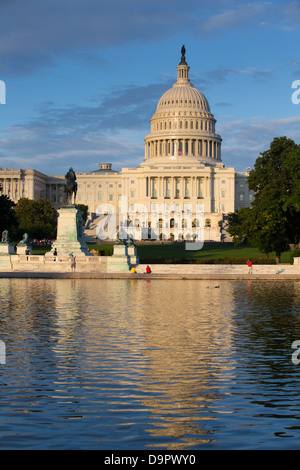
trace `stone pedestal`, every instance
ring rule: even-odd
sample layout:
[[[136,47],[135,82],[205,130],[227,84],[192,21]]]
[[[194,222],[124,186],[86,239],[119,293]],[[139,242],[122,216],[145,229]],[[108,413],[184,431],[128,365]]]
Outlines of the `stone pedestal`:
[[[17,254],[20,255],[26,255],[26,250],[29,249],[30,256],[32,253],[32,246],[30,245],[18,244],[16,250],[17,250]]]
[[[127,255],[129,259],[131,267],[134,265],[137,266],[135,265],[139,264],[139,259],[137,255],[137,250],[136,246],[128,246],[127,249]]]
[[[131,267],[138,264],[138,260],[136,248],[135,246],[127,246],[123,244],[114,245],[114,250],[113,255],[107,258],[107,272],[126,272],[130,271]]]
[[[0,242],[0,255],[14,255],[15,253],[14,245],[11,243]]]
[[[67,256],[72,253],[77,258],[92,256],[88,249],[87,245],[83,239],[83,228],[81,212],[74,204],[69,206],[64,206],[58,210],[59,215],[58,219],[57,238],[52,247],[50,252],[46,253],[45,257],[53,257],[54,250],[56,249],[58,258],[62,256]]]
[[[11,271],[12,271],[11,255],[12,256],[16,255],[15,254],[14,245],[11,243],[0,242],[0,271],[4,272]]]

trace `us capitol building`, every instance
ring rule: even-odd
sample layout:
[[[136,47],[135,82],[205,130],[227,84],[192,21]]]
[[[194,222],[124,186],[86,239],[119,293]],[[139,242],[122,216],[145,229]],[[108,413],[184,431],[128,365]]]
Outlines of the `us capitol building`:
[[[150,121],[151,125],[150,133],[144,137],[145,149],[144,161],[137,167],[114,171],[110,163],[100,163],[98,169],[89,173],[76,173],[78,189],[76,202],[89,206],[89,227],[96,221],[100,221],[97,234],[102,239],[104,232],[103,216],[114,213],[117,232],[123,223],[118,217],[120,209],[120,201],[127,204],[128,212],[128,226],[134,226],[134,238],[173,238],[175,230],[184,237],[185,220],[179,214],[186,214],[186,209],[191,214],[193,231],[199,223],[197,217],[201,207],[204,212],[204,239],[218,241],[226,238],[226,214],[250,205],[253,195],[249,192],[247,183],[248,173],[236,172],[233,167],[226,168],[221,159],[221,136],[216,133],[216,120],[211,112],[209,104],[205,96],[190,83],[189,76],[189,67],[186,61],[184,45],[181,51],[181,60],[177,68],[177,80],[172,87],[162,95],[158,102],[156,110]],[[24,197],[32,199],[44,198],[52,203],[53,207],[58,208],[65,203],[65,195],[64,190],[66,182],[64,175],[46,175],[33,169],[0,169],[0,181],[2,192],[15,202]],[[155,220],[149,219],[152,213],[156,214]]]

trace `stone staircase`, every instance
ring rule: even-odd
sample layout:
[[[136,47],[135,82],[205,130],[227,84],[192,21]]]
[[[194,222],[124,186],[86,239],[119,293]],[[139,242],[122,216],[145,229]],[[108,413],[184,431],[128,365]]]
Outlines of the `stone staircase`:
[[[102,215],[100,216],[93,216],[89,219],[88,220],[84,228],[83,238],[86,243],[94,243],[100,240],[98,238],[97,235],[97,224],[107,216]]]

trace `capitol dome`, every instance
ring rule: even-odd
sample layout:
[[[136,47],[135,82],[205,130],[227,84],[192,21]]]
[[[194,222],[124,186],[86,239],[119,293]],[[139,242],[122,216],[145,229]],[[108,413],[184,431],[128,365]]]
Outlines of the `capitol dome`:
[[[205,96],[197,89],[192,85],[189,79],[189,67],[186,62],[185,51],[184,45],[181,50],[181,60],[177,68],[177,79],[172,88],[166,91],[159,100],[157,106],[156,111],[151,120],[151,133],[145,137],[145,163],[166,163],[166,160],[175,159],[179,161],[190,159],[213,165],[217,164],[221,162],[221,137],[215,133],[215,125],[216,121],[210,110],[209,104]]]
[[[173,110],[174,108],[178,108],[186,110],[189,109],[196,111],[210,113],[210,109],[209,104],[207,100],[204,95],[189,82],[184,85],[178,86],[177,81],[170,90],[165,92],[159,101],[157,106],[156,113],[160,112],[164,112],[167,110]]]

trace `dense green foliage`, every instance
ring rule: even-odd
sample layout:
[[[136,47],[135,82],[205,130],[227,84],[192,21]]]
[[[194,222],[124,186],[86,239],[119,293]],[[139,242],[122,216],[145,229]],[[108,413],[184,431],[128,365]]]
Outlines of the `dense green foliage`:
[[[270,145],[270,149],[262,153],[256,160],[254,169],[249,173],[248,186],[255,194],[251,208],[243,208],[233,214],[229,214],[228,223],[228,231],[234,238],[236,243],[245,238],[250,243],[264,253],[275,251],[278,263],[282,252],[289,250],[289,245],[299,242],[300,234],[300,184],[299,180],[300,170],[300,147],[287,137],[275,138]]]
[[[77,204],[77,206],[80,210],[82,214],[83,227],[86,223],[88,214],[88,206],[83,204]]]
[[[15,203],[9,199],[6,195],[1,195],[0,198],[0,236],[4,230],[9,230],[10,235],[15,232],[16,224],[17,224],[15,210],[14,212]]]
[[[22,238],[23,233],[27,233],[31,239],[51,239],[56,238],[57,220],[57,211],[53,209],[50,202],[43,199],[39,199],[35,201],[26,198],[22,198],[17,203],[15,209],[18,227],[18,237]]]

